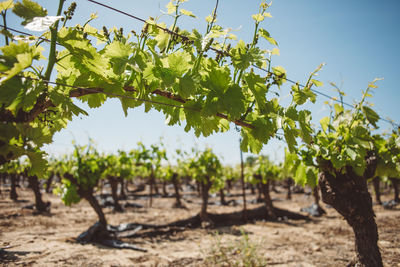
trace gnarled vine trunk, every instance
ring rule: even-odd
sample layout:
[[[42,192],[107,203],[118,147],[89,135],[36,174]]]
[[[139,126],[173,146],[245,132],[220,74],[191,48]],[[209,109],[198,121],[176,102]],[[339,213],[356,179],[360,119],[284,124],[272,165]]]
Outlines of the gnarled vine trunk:
[[[227,188],[227,192],[229,195],[232,188],[232,181],[233,180],[229,179],[226,181],[227,185],[226,190]]]
[[[163,181],[162,184],[162,193],[163,197],[167,197],[168,196],[167,187],[166,189],[167,185],[166,181]]]
[[[206,176],[204,181],[202,182],[201,183],[201,190],[202,202],[200,214],[200,218],[202,222],[206,222],[210,220],[209,219],[207,211],[208,201],[209,195],[209,191],[211,187],[211,184],[209,176]]]
[[[55,174],[52,172],[49,176],[46,182],[46,187],[45,191],[46,193],[50,193],[51,187]]]
[[[263,184],[261,175],[255,174],[254,177],[258,180],[260,181],[259,184],[261,191],[264,197],[264,201],[267,214],[267,218],[271,220],[276,220],[277,218],[273,205],[272,200],[270,196],[270,186],[271,180],[268,179],[266,183],[264,183]]]
[[[270,185],[270,180],[267,180],[267,183],[261,183],[262,192],[264,196],[264,200],[267,213],[268,219],[275,220],[277,219],[273,205],[272,200],[270,196],[270,189],[269,191]]]
[[[372,181],[375,193],[375,199],[378,204],[382,204],[380,196],[381,196],[380,193],[380,177],[376,177],[372,179]]]
[[[254,195],[256,194],[255,186],[252,184],[250,184],[250,186],[251,194]]]
[[[383,266],[382,259],[378,245],[378,231],[375,219],[375,215],[372,206],[372,199],[368,191],[367,184],[367,180],[372,174],[376,167],[376,163],[372,157],[367,159],[367,169],[363,176],[356,175],[352,168],[347,165],[345,173],[340,172],[333,169],[331,162],[325,161],[320,165],[322,170],[319,175],[319,183],[321,190],[323,202],[330,205],[338,211],[346,220],[353,230],[355,235],[355,247],[357,256],[360,266],[371,267],[378,267]]]
[[[82,192],[78,193],[85,199],[87,200],[96,213],[98,217],[100,224],[104,230],[107,226],[107,221],[104,214],[102,209],[96,198],[94,196],[92,190],[85,190],[84,192],[81,190],[77,190]]]
[[[154,173],[153,169],[151,169],[150,180],[149,178],[150,191],[149,206],[152,207],[153,197],[153,191],[154,189],[157,196],[158,194],[158,189],[156,185]]]
[[[100,225],[100,227],[104,230],[102,231],[106,231],[107,227],[107,221],[102,209],[96,198],[94,197],[93,192],[93,188],[91,187],[86,187],[88,188],[81,187],[74,176],[68,173],[65,173],[64,176],[67,179],[77,187],[77,190],[80,197],[87,200],[96,213],[98,217]]]
[[[171,178],[174,187],[175,195],[176,203],[175,201],[174,207],[178,207],[179,208],[183,207],[181,200],[180,194],[179,191],[179,186],[178,175],[177,173],[173,173],[172,178],[172,180]]]
[[[42,199],[42,195],[40,190],[39,183],[38,179],[36,175],[32,176],[28,176],[28,182],[31,189],[33,190],[35,198],[35,207],[38,212],[49,212],[50,210],[50,202],[45,203]]]
[[[287,187],[287,191],[286,198],[287,200],[291,200],[292,198],[292,193],[291,188],[294,183],[293,179],[289,177],[285,179],[285,186]]]
[[[200,195],[201,197],[201,190],[202,192],[201,186],[202,186],[200,182],[196,180],[196,189],[199,197]]]
[[[395,178],[391,177],[392,178],[389,178],[391,182],[394,189],[394,201],[398,203],[400,202],[399,195],[399,184],[400,180],[399,178]]]
[[[116,177],[112,176],[108,176],[107,178],[111,187],[111,193],[113,200],[114,207],[114,211],[118,212],[122,212],[123,210],[119,202],[118,195],[117,193],[119,181]]]
[[[312,193],[314,198],[314,202],[316,205],[318,209],[321,213],[326,213],[324,209],[321,207],[320,203],[319,186],[315,186],[313,189]]]
[[[247,222],[248,217],[246,195],[246,186],[244,176],[244,169],[243,156],[242,152],[240,152],[241,158],[241,168],[240,176],[242,193],[243,207],[243,211],[242,215],[244,223],[245,222]]]
[[[219,190],[220,200],[221,205],[228,205],[228,204],[225,199],[225,193],[223,188],[222,188]]]
[[[120,191],[119,198],[122,199],[127,199],[127,197],[125,189],[125,179],[121,177],[119,178],[118,179],[120,186]]]
[[[262,198],[263,193],[262,191],[261,182],[259,182],[259,184],[258,182],[256,186],[257,188],[257,192],[258,190],[256,201],[257,203],[261,203],[263,200],[263,196]]]
[[[17,201],[18,199],[18,195],[16,191],[17,177],[15,174],[10,174],[10,180],[11,184],[10,195],[10,199],[14,200],[12,201]]]

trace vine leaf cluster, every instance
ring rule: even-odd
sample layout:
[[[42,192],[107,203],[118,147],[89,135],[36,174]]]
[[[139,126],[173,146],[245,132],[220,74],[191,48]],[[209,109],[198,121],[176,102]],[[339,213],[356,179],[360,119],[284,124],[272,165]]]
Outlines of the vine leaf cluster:
[[[174,22],[168,31],[161,30],[167,26],[153,18],[147,20],[140,35],[134,32],[127,33],[122,29],[96,29],[89,24],[96,16],[91,16],[83,25],[67,26],[74,9],[64,13],[63,24],[60,28],[57,21],[42,36],[50,40],[50,50],[47,57],[39,39],[33,44],[22,41],[14,42],[2,47],[0,109],[2,133],[0,158],[2,163],[27,154],[32,161],[42,159],[41,166],[45,165],[44,154],[40,148],[46,143],[51,143],[53,134],[62,129],[75,117],[88,114],[70,99],[72,95],[92,108],[100,107],[110,98],[119,98],[125,115],[132,109],[144,105],[146,113],[153,108],[164,114],[168,125],[183,124],[185,131],[193,130],[196,136],[205,136],[229,130],[231,122],[241,126],[242,151],[259,152],[264,145],[275,136],[278,129],[283,129],[285,138],[291,149],[297,144],[297,137],[309,142],[310,129],[307,125],[311,117],[309,113],[297,108],[308,99],[314,102],[315,94],[310,91],[311,86],[321,85],[313,79],[305,89],[296,88],[294,99],[289,107],[280,106],[277,98],[268,96],[272,87],[279,87],[285,82],[286,72],[282,66],[272,66],[272,49],[264,49],[260,46],[277,44],[267,31],[260,27],[263,20],[271,16],[267,11],[269,5],[263,0],[257,14],[253,16],[254,24],[254,39],[247,44],[242,40],[237,41],[213,19],[208,20],[207,32],[203,35],[196,29],[189,31],[179,29],[178,24],[180,16],[196,17],[191,12],[181,8],[182,1],[171,1],[167,6],[168,13],[174,17]],[[24,23],[34,18],[48,15],[31,0],[14,3],[13,12],[18,5],[26,8],[35,5],[29,18],[21,15]],[[263,76],[254,72],[252,65],[270,68],[276,74]],[[64,1],[60,1],[57,16],[62,15]],[[48,83],[53,68],[56,72],[53,84]],[[213,53],[215,47],[220,48],[224,53]],[[39,63],[46,58],[46,69]],[[171,36],[170,31],[178,34]]]

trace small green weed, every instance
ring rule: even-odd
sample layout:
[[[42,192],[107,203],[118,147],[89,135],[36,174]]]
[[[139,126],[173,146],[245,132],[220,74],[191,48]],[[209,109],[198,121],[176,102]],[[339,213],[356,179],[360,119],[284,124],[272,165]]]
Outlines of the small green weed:
[[[222,244],[221,239],[217,231],[215,238],[215,242],[212,246],[209,251],[206,251],[205,262],[206,266],[233,267],[260,267],[267,266],[266,260],[258,253],[259,249],[261,245],[261,242],[255,243],[249,239],[249,236],[241,228],[241,237],[227,244]]]

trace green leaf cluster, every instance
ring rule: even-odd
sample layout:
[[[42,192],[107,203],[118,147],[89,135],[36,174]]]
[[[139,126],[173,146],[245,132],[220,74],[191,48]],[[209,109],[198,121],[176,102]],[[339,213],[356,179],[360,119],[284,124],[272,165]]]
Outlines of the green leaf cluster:
[[[268,180],[276,180],[281,178],[280,176],[281,168],[270,160],[269,160],[268,156],[262,155],[257,156],[259,157],[248,157],[246,160],[245,173],[246,181],[255,184],[262,183],[266,184]],[[261,176],[261,180],[257,179]]]
[[[22,2],[17,2],[14,4],[13,11],[16,15],[24,19],[25,20],[20,23],[23,25],[25,25],[32,21],[34,17],[43,17],[47,15],[47,10],[41,6],[36,2],[29,0],[22,0]]]
[[[223,176],[221,175],[222,167],[221,163],[217,155],[213,152],[211,148],[207,148],[202,151],[197,151],[194,157],[189,160],[189,168],[191,173],[191,177],[196,180],[200,182],[205,183],[210,182],[210,191],[217,191],[225,186],[225,181]]]
[[[260,152],[263,146],[281,130],[291,150],[296,146],[298,137],[310,145],[311,139],[310,113],[298,110],[296,105],[304,104],[307,100],[315,101],[315,95],[311,90],[312,85],[322,85],[313,78],[316,72],[312,73],[306,87],[301,90],[298,86],[293,89],[293,104],[288,108],[282,107],[277,98],[269,96],[272,87],[278,89],[286,80],[286,71],[282,66],[272,66],[272,52],[263,48],[258,41],[260,37],[276,47],[276,42],[267,30],[259,27],[265,18],[271,16],[267,10],[270,5],[262,1],[257,14],[252,16],[255,24],[253,39],[249,44],[242,40],[237,41],[230,33],[231,29],[225,29],[219,25],[214,17],[208,20],[208,27],[204,34],[194,28],[191,32],[179,29],[178,23],[181,16],[196,17],[192,12],[180,8],[184,0],[174,0],[167,5],[167,14],[173,17],[173,24],[169,27],[156,19],[147,20],[140,34],[134,32],[125,34],[122,29],[97,29],[88,23],[93,17],[83,25],[68,26],[66,21],[60,29],[53,29],[43,35],[51,41],[46,74],[42,74],[44,68],[35,62],[44,58],[39,43],[31,45],[25,42],[11,43],[1,49],[0,61],[1,81],[0,88],[1,118],[11,112],[14,120],[19,114],[32,112],[34,119],[24,121],[20,124],[12,120],[5,120],[3,126],[8,132],[1,136],[1,156],[8,160],[24,155],[42,155],[40,149],[43,144],[51,142],[52,136],[76,116],[88,114],[70,99],[75,96],[91,108],[98,108],[111,98],[119,98],[125,116],[129,110],[143,105],[146,112],[154,109],[164,114],[168,125],[183,125],[185,131],[193,131],[196,136],[205,136],[229,130],[232,122],[242,126],[241,133],[242,138],[241,147],[242,151]],[[97,178],[85,178],[83,174],[88,173],[97,177],[103,167],[95,166],[95,152],[78,148],[76,154],[75,175],[82,185],[93,186]],[[13,10],[22,17],[26,23],[35,16],[43,16],[47,14],[46,10],[31,0],[23,0],[14,5]],[[163,157],[162,150],[151,148],[139,148],[137,161],[157,169]],[[359,109],[367,115],[369,123],[375,125],[377,117],[367,106]],[[57,85],[53,86],[43,79],[51,76],[54,63],[57,74],[54,79]],[[254,66],[266,68],[270,73],[255,73]],[[110,157],[109,162],[118,163],[118,159]],[[34,110],[35,106],[46,105],[46,107]]]

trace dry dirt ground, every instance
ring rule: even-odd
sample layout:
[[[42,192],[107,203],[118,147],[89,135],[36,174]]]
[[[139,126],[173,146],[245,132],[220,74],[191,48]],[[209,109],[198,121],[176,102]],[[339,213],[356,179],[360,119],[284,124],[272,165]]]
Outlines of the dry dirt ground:
[[[351,229],[337,212],[324,206],[328,214],[322,217],[308,220],[283,220],[276,222],[257,221],[238,226],[221,227],[212,229],[190,229],[167,235],[148,237],[137,237],[123,240],[148,250],[144,252],[125,249],[114,249],[94,244],[80,244],[75,241],[76,237],[96,221],[96,216],[86,201],[82,201],[78,204],[71,207],[64,206],[58,196],[43,194],[43,199],[51,201],[51,214],[35,215],[33,211],[22,207],[32,203],[33,195],[29,189],[18,189],[20,202],[12,202],[4,190],[0,199],[0,248],[4,248],[0,256],[0,266],[210,266],[215,264],[203,260],[213,254],[211,250],[219,244],[224,247],[234,244],[236,240],[243,239],[245,234],[256,248],[257,253],[265,260],[267,266],[346,266],[355,256],[353,235]],[[129,198],[128,202],[142,204],[145,208],[126,208],[124,213],[115,213],[109,208],[104,209],[109,223],[113,225],[131,222],[153,224],[163,224],[196,215],[200,208],[200,200],[196,198],[187,198],[186,205],[188,209],[173,209],[174,198],[154,198],[152,208],[148,207],[149,201],[145,198]],[[388,211],[378,205],[374,205],[379,232],[379,244],[385,266],[400,266],[400,207]],[[300,208],[312,204],[312,197],[302,194],[294,194],[292,200],[286,200],[284,193],[271,193],[275,206],[295,212],[300,213]],[[241,206],[229,207],[210,205],[208,210],[213,213],[223,213],[241,210]],[[249,204],[249,209],[261,205]],[[393,196],[385,195],[383,199],[388,200]]]

